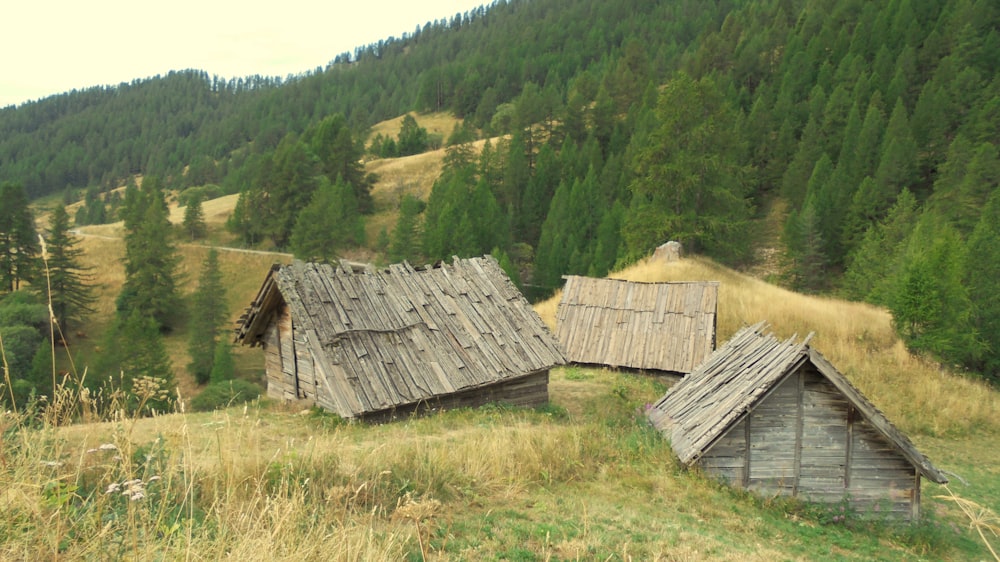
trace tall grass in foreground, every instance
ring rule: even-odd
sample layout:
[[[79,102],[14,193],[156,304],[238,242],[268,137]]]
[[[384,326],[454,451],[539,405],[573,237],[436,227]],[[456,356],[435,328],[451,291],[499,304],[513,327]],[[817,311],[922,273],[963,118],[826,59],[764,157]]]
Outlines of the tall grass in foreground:
[[[668,263],[647,259],[609,277],[646,282],[720,280],[718,311],[718,340],[721,344],[741,327],[766,319],[777,336],[788,337],[797,334],[800,339],[811,332],[816,333],[810,344],[822,353],[871,400],[905,431],[934,436],[958,436],[976,432],[1000,433],[1000,395],[986,383],[952,371],[936,363],[909,353],[892,328],[890,315],[886,310],[866,304],[799,294],[739,273],[705,259],[694,257]],[[561,293],[535,307],[550,328],[555,329],[555,314]]]

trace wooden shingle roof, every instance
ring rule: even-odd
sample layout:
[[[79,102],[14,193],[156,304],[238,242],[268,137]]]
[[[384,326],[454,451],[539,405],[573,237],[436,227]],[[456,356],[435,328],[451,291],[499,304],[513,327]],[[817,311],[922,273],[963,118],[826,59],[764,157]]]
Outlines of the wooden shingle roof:
[[[703,361],[715,348],[718,282],[686,282],[650,283],[571,276],[567,276],[557,314],[557,335],[569,360],[576,363],[688,373]]]
[[[315,361],[322,397],[319,404],[347,418],[384,410],[547,370],[565,361],[558,343],[491,255],[420,269],[404,263],[381,269],[342,262],[338,266],[300,262],[272,268],[253,303],[238,323],[236,341],[249,345],[259,344],[276,307],[285,302],[289,308],[297,331],[305,336],[305,346]]]
[[[817,351],[808,345],[811,334],[799,343],[794,337],[782,342],[769,333],[765,333],[766,324],[762,322],[740,330],[704,363],[675,385],[646,412],[653,425],[665,435],[681,462],[687,465],[694,463],[731,427],[744,418],[773,389],[805,362],[811,362],[820,374],[832,383],[876,430],[882,434],[923,476],[937,483],[947,482],[947,478],[869,401]]]

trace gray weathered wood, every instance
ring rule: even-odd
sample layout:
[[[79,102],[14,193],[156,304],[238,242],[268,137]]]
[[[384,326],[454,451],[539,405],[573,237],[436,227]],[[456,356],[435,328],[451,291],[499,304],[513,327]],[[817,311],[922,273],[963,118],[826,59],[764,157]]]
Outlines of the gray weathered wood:
[[[682,464],[701,466],[706,472],[761,493],[798,496],[816,501],[839,501],[848,497],[859,511],[885,509],[902,517],[917,517],[919,510],[919,478],[923,476],[941,484],[948,480],[869,402],[806,341],[797,344],[794,337],[784,342],[763,333],[764,323],[741,330],[698,368],[667,392],[647,413],[651,422],[669,439]]]
[[[566,362],[558,343],[493,258],[488,256],[418,269],[399,263],[379,271],[370,265],[342,262],[336,266],[298,262],[272,268],[250,306],[237,325],[237,342],[264,346],[270,396],[310,400],[349,419],[414,407],[418,404],[472,404],[478,395],[495,396],[525,403],[537,403],[541,396],[547,399],[547,389],[537,388],[551,367]],[[275,315],[283,319],[272,336]],[[449,394],[462,394],[461,399],[447,399]],[[534,374],[527,385],[521,380]]]
[[[645,283],[571,276],[567,276],[562,298],[557,310],[557,334],[570,361],[583,364],[596,364],[636,369],[655,370],[677,373],[689,373],[714,350],[716,326],[718,282]]]

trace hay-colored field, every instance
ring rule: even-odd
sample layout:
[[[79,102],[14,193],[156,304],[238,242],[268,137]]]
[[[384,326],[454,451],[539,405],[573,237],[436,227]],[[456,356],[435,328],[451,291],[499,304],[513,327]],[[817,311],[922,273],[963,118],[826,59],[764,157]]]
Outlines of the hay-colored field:
[[[414,112],[410,112],[419,126],[427,130],[430,135],[439,135],[446,140],[453,130],[461,121],[448,112],[438,112],[423,114]],[[383,121],[371,127],[368,137],[370,139],[380,134],[385,137],[396,138],[401,128],[402,122],[406,114],[391,119]]]

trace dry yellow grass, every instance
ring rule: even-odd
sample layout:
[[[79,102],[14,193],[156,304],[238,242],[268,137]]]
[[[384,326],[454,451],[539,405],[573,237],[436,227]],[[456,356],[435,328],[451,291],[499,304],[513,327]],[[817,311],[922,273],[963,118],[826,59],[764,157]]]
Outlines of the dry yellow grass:
[[[814,335],[811,344],[820,351],[869,398],[907,431],[931,435],[963,435],[981,430],[991,432],[1000,431],[1000,397],[987,384],[953,372],[931,361],[912,355],[895,334],[888,311],[867,304],[796,293],[734,271],[703,258],[693,257],[669,263],[648,258],[609,277],[646,282],[720,280],[718,311],[718,341],[723,342],[741,327],[766,320],[774,333],[781,337]],[[555,330],[555,316],[561,292],[534,307],[551,329]]]
[[[391,234],[398,218],[400,202],[405,195],[413,195],[424,201],[428,200],[434,183],[441,174],[446,149],[440,149],[406,157],[373,160],[366,163],[366,171],[377,174],[380,180],[373,186],[372,193],[376,213],[366,220],[366,234],[371,247],[382,229]],[[472,143],[474,153],[478,154],[487,140],[479,140]]]
[[[240,194],[232,194],[209,200],[203,202],[202,207],[203,215],[206,225],[210,226],[220,226],[225,224],[235,207]],[[168,204],[170,213],[169,219],[172,224],[182,224],[187,207],[179,207],[175,200]]]
[[[425,114],[410,112],[419,126],[427,130],[429,134],[435,134],[440,135],[446,140],[460,120],[447,112],[437,112]],[[369,139],[379,134],[387,137],[396,138],[400,130],[405,114],[392,119],[381,122],[371,127],[369,134]]]
[[[86,365],[87,358],[101,351],[100,335],[109,327],[115,312],[115,301],[124,282],[124,243],[119,237],[123,228],[119,224],[91,226],[81,229],[87,234],[79,239],[79,248],[84,251],[81,261],[82,266],[91,268],[92,284],[96,298],[95,311],[89,318],[86,333],[79,331],[76,335],[70,334],[73,345],[82,356],[83,362],[77,366],[82,370]],[[244,251],[237,249],[219,248],[220,271],[226,282],[227,306],[231,323],[235,321],[254,297],[272,263],[289,263],[292,257],[286,254]],[[186,298],[196,287],[202,264],[208,254],[208,247],[194,244],[177,244],[179,259],[176,281],[180,295]],[[182,332],[166,335],[164,342],[171,357],[174,374],[182,396],[190,399],[197,391],[197,387],[186,371],[188,361],[186,336]],[[252,366],[254,371],[259,371],[254,350],[239,347],[235,351],[238,366]]]

